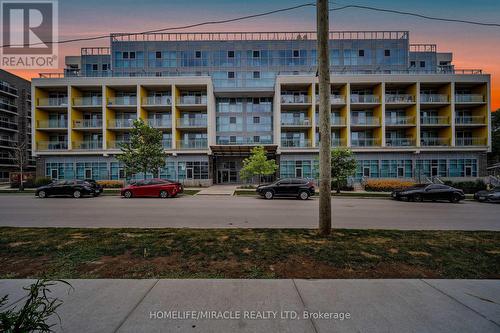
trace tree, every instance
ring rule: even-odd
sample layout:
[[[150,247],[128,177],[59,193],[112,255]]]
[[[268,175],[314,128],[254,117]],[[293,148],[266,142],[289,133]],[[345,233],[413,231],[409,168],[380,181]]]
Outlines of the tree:
[[[26,139],[22,141],[18,142],[16,146],[14,147],[12,152],[10,152],[10,156],[13,161],[15,166],[19,169],[19,191],[24,191],[24,171],[29,164],[28,155],[27,144]]]
[[[332,149],[331,154],[332,163],[331,168],[331,177],[336,179],[337,187],[337,193],[340,193],[341,183],[345,182],[349,176],[354,175],[356,171],[357,163],[351,150],[344,148],[335,148],[337,149]]]
[[[240,171],[240,177],[245,180],[251,179],[255,176],[259,176],[259,184],[260,184],[262,176],[274,174],[278,168],[278,166],[274,159],[267,159],[267,155],[263,146],[257,146],[252,149],[250,157],[244,159],[242,168]]]
[[[165,159],[166,155],[162,143],[162,132],[144,123],[145,122],[141,119],[134,121],[131,131],[131,138],[129,143],[125,143],[120,146],[122,154],[117,156],[117,159],[125,165],[125,172],[128,174],[136,174],[142,172],[145,180],[147,172],[157,175],[158,169],[165,166]]]

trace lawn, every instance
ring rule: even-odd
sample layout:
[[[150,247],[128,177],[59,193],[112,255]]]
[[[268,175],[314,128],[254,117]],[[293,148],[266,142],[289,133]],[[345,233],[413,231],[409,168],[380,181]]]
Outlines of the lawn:
[[[0,228],[0,278],[239,278],[483,278],[500,279],[500,232],[359,230],[337,229],[327,238],[318,236],[314,230],[298,229],[84,229],[59,228]]]

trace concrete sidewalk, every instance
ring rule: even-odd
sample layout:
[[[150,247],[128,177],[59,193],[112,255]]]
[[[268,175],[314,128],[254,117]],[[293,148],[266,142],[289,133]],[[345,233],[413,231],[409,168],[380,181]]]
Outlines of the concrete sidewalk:
[[[63,299],[64,303],[59,309],[63,326],[55,326],[57,331],[68,332],[291,332],[500,332],[500,280],[255,280],[118,280],[69,280],[75,290],[68,295],[66,286],[54,287],[54,295]],[[9,293],[11,302],[23,296],[22,286],[28,285],[31,280],[0,280],[0,296]],[[192,315],[212,317],[201,319],[185,318]],[[322,317],[304,318],[305,315]]]

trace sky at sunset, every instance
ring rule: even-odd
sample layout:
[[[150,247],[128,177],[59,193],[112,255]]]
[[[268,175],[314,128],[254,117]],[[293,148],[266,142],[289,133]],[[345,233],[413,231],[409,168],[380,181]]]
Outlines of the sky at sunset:
[[[227,0],[192,0],[186,1],[138,0],[59,0],[59,27],[60,39],[80,38],[106,34],[110,32],[137,32],[220,19],[232,18],[305,3],[309,0],[253,0],[249,1]],[[492,85],[492,109],[500,108],[500,28],[475,26],[464,24],[430,21],[407,16],[356,9],[349,9],[332,13],[330,20],[331,30],[409,30],[411,43],[436,43],[439,51],[454,53],[455,68],[480,69],[491,75]],[[416,1],[380,0],[350,1],[335,1],[335,6],[350,4],[365,5],[398,10],[410,11],[432,16],[500,23],[500,0],[477,0],[473,1],[455,0],[422,0]],[[290,31],[315,30],[315,7],[305,7],[297,10],[249,20],[218,25],[206,26],[184,31]],[[59,51],[62,69],[64,55],[78,55],[80,47],[91,46],[108,46],[109,41],[105,39],[99,41],[83,42],[61,45]],[[10,71],[25,78],[38,77],[39,70],[34,71]]]

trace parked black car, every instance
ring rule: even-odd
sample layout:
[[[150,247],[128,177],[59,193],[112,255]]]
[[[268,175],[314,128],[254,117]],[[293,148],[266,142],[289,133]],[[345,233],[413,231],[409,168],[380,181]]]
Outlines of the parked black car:
[[[43,186],[36,189],[35,195],[41,198],[45,198],[51,196],[71,196],[75,198],[79,198],[86,195],[93,196],[95,195],[95,191],[91,184],[85,181],[81,180],[62,180],[60,181],[56,181],[48,185]]]
[[[457,203],[465,198],[463,190],[452,187],[447,185],[437,184],[425,184],[423,185],[419,185],[412,187],[393,191],[391,195],[394,199],[398,200],[402,200],[413,201],[421,202],[425,200],[432,201],[443,200],[447,200],[454,203]]]
[[[474,194],[474,199],[481,202],[500,202],[500,187],[495,187],[494,189],[488,190],[479,191]]]
[[[103,194],[103,186],[99,184],[93,179],[85,179],[86,183],[87,181],[95,191],[94,194],[94,196],[99,196],[102,192]]]
[[[277,180],[273,183],[257,187],[256,192],[262,196],[267,199],[272,199],[275,197],[296,197],[302,200],[306,200],[307,199],[315,194],[315,190],[314,183],[310,180],[302,178],[285,178]]]

